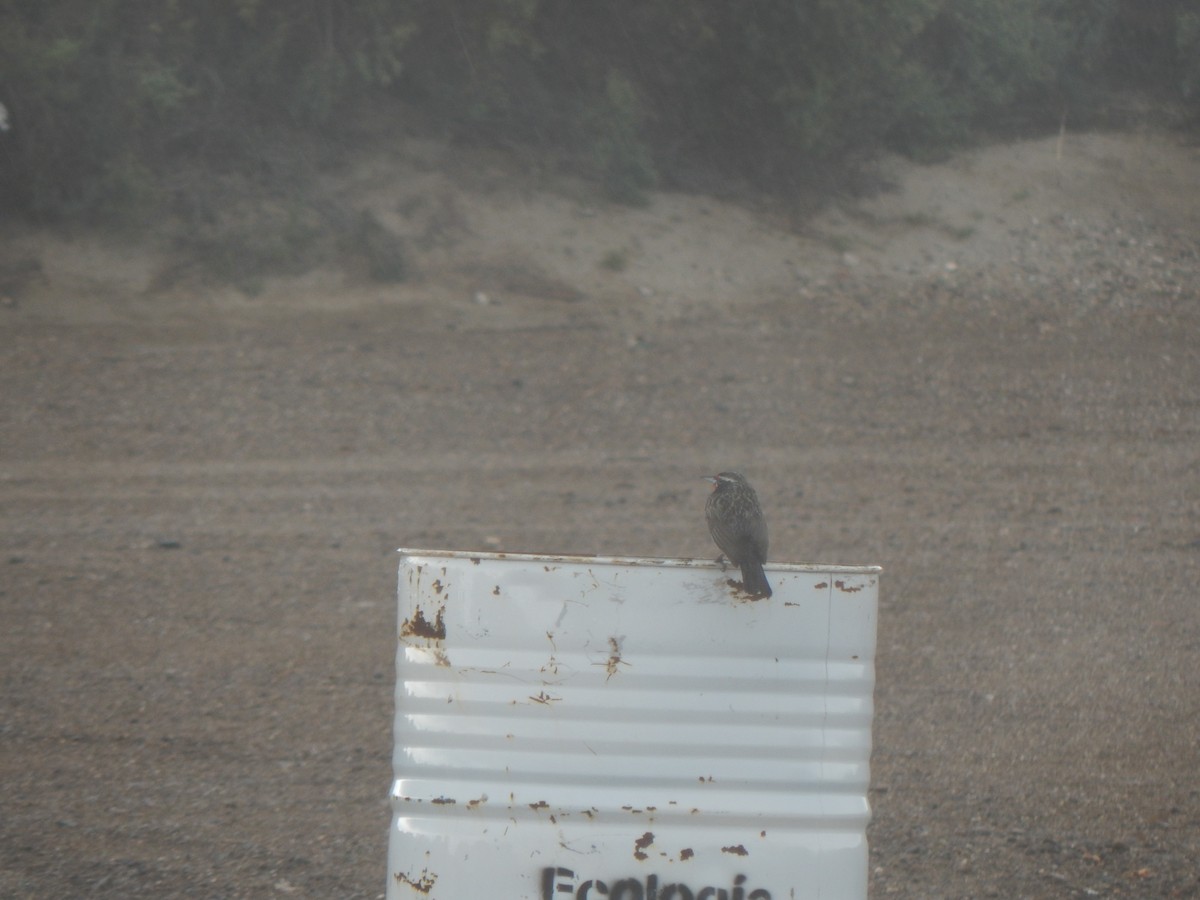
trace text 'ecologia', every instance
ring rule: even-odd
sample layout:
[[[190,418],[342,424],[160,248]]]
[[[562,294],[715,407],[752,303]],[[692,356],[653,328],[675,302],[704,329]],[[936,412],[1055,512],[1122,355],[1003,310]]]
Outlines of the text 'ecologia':
[[[608,882],[599,879],[578,877],[573,870],[562,867],[546,867],[541,872],[541,900],[565,900],[572,897],[576,900],[771,900],[770,892],[761,888],[749,890],[745,887],[747,875],[736,875],[730,887],[705,886],[697,888],[676,882],[660,886],[658,876],[653,874],[640,878],[625,878]]]

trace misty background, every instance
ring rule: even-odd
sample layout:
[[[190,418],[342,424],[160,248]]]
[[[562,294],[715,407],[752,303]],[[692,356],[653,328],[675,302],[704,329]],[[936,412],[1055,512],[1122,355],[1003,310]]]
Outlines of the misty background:
[[[569,4],[527,0],[311,0],[53,0],[36,3],[0,1],[0,96],[11,127],[0,136],[0,211],[39,224],[96,224],[158,234],[229,281],[300,271],[346,253],[347,246],[368,247],[374,277],[401,281],[406,273],[402,242],[373,217],[313,188],[314,174],[342,165],[346,152],[424,134],[443,140],[512,148],[540,168],[585,176],[616,200],[637,205],[655,187],[716,194],[766,192],[805,207],[834,191],[860,189],[861,164],[885,149],[929,160],[981,139],[1108,125],[1152,115],[1168,126],[1193,123],[1200,114],[1200,8],[1186,0],[914,0],[732,4],[710,0]]]

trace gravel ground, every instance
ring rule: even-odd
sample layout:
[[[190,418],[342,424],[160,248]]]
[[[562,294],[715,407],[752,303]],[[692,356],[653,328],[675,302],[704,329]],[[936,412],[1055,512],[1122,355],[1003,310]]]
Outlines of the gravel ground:
[[[1194,151],[1158,140],[1159,167],[1111,165],[1147,153],[1145,138],[1103,137],[1085,145],[1104,158],[1043,192],[981,159],[897,172],[897,192],[824,214],[798,236],[756,213],[701,198],[660,197],[644,212],[588,207],[574,195],[455,191],[457,234],[420,257],[421,280],[389,291],[318,274],[248,299],[227,291],[146,293],[155,265],[128,248],[20,234],[8,246],[45,261],[38,278],[0,310],[0,622],[0,896],[379,898],[384,890],[397,546],[711,557],[698,475],[737,465],[753,477],[769,519],[776,560],[882,565],[871,843],[873,897],[1200,897],[1200,333],[1200,164]],[[943,187],[956,178],[957,208],[923,202],[887,211],[917,181]],[[1165,198],[1113,186],[1112,172],[1154,174]],[[535,246],[539,221],[572,247],[551,257]],[[1048,158],[1049,142],[1008,148],[1009,158]],[[679,267],[689,251],[714,268]],[[370,194],[387,166],[362,177]]]

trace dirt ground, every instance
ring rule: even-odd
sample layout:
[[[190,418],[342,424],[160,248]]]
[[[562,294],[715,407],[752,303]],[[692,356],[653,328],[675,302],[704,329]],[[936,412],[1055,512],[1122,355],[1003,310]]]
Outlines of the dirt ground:
[[[338,269],[268,283],[257,296],[162,279],[163,255],[95,237],[8,232],[0,250],[0,684],[0,897],[373,898],[383,896],[390,765],[397,547],[711,557],[700,474],[741,467],[760,489],[777,561],[882,565],[871,840],[871,895],[911,898],[1200,897],[1200,149],[1173,134],[1073,135],[980,149],[931,167],[885,159],[878,196],[841,202],[800,224],[767,207],[664,193],[640,210],[607,205],[584,187],[496,155],[412,143],[328,177],[410,241],[417,278],[387,287]]]

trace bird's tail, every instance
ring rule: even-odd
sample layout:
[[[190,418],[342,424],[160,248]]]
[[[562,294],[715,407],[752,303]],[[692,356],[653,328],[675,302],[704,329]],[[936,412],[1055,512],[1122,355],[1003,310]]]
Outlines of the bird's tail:
[[[767,580],[764,569],[761,563],[748,561],[740,565],[743,583],[743,589],[749,594],[760,597],[768,597],[772,596],[772,590]]]

